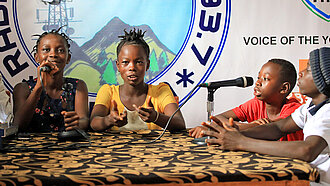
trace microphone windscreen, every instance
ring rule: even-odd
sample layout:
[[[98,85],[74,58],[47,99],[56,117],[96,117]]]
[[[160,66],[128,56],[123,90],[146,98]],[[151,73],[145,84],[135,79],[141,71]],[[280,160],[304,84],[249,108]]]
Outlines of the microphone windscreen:
[[[49,66],[44,66],[40,68],[40,71],[46,72],[50,72],[51,70]]]
[[[248,87],[252,85],[253,85],[253,78],[252,77],[248,77],[245,76],[241,77],[243,81],[243,87],[242,85],[243,88]]]
[[[246,77],[247,81],[247,86],[252,86],[254,82],[253,78],[251,77]]]

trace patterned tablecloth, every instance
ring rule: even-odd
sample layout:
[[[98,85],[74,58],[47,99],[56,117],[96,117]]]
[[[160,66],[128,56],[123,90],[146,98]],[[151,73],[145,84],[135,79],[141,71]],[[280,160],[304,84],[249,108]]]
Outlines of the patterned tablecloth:
[[[319,175],[316,169],[310,167],[308,163],[298,160],[239,151],[223,151],[214,146],[200,146],[192,143],[192,138],[185,132],[178,134],[165,133],[163,137],[155,143],[144,144],[162,132],[145,130],[141,131],[97,133],[90,133],[90,142],[58,142],[55,134],[31,134],[23,137],[6,140],[3,145],[4,149],[0,152],[0,185],[30,184],[35,185],[66,185],[83,184],[87,185],[110,184],[190,183],[213,182],[250,181],[307,180],[314,181],[319,179]]]

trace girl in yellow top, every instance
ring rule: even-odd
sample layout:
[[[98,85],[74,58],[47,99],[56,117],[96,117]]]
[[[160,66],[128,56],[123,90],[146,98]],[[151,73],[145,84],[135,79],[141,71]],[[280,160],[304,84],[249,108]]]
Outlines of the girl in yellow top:
[[[117,47],[117,57],[116,66],[122,77],[124,84],[118,86],[106,84],[102,86],[98,92],[95,103],[91,116],[91,126],[94,131],[103,131],[108,129],[115,130],[126,130],[149,129],[159,129],[165,126],[170,116],[174,113],[178,106],[171,90],[168,85],[161,83],[158,85],[149,85],[144,82],[144,76],[150,65],[149,55],[150,51],[149,47],[143,38],[145,32],[133,29],[129,33],[125,31],[125,36],[119,36],[121,40]],[[168,129],[172,131],[185,129],[185,122],[180,111],[175,114],[170,123]]]

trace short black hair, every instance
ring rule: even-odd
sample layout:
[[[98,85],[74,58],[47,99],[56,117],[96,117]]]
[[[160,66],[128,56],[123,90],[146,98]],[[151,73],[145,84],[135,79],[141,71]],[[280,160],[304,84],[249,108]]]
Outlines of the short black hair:
[[[138,45],[142,46],[145,51],[147,55],[147,58],[149,58],[150,53],[150,49],[148,45],[144,39],[143,38],[146,31],[143,32],[142,30],[138,29],[136,30],[135,28],[127,32],[128,31],[124,30],[125,35],[121,36],[117,36],[122,39],[121,40],[117,47],[117,56],[118,56],[121,50],[124,45]]]
[[[41,39],[47,35],[51,34],[59,36],[63,38],[68,49],[68,52],[71,53],[70,49],[70,45],[69,41],[71,41],[71,39],[64,33],[60,33],[60,31],[62,28],[61,26],[60,28],[51,30],[52,31],[47,31],[42,33],[41,35],[37,34],[31,35],[33,36],[37,36],[38,38],[34,47],[33,48],[32,53],[35,52],[37,52]]]
[[[292,91],[295,86],[297,79],[297,72],[293,64],[290,62],[286,60],[282,59],[272,59],[267,62],[269,62],[280,65],[281,66],[280,75],[281,79],[283,83],[285,82],[289,82],[291,86],[288,94]]]

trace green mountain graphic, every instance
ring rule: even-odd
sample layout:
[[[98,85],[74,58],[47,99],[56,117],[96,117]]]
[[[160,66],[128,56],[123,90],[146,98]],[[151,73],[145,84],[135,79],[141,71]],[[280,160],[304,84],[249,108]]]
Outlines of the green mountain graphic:
[[[73,77],[81,79],[85,81],[88,87],[89,92],[96,93],[103,84],[122,84],[123,82],[120,75],[117,70],[115,63],[116,59],[116,48],[119,42],[118,36],[123,34],[124,28],[128,31],[134,28],[146,31],[144,39],[145,39],[149,46],[151,51],[150,58],[150,67],[146,74],[145,81],[149,81],[165,68],[175,58],[175,54],[168,49],[167,47],[160,42],[149,26],[145,25],[137,26],[131,26],[123,22],[117,17],[115,17],[105,26],[98,32],[97,32],[93,38],[80,47],[75,43],[71,45],[72,59],[70,63],[65,70],[65,76]]]

